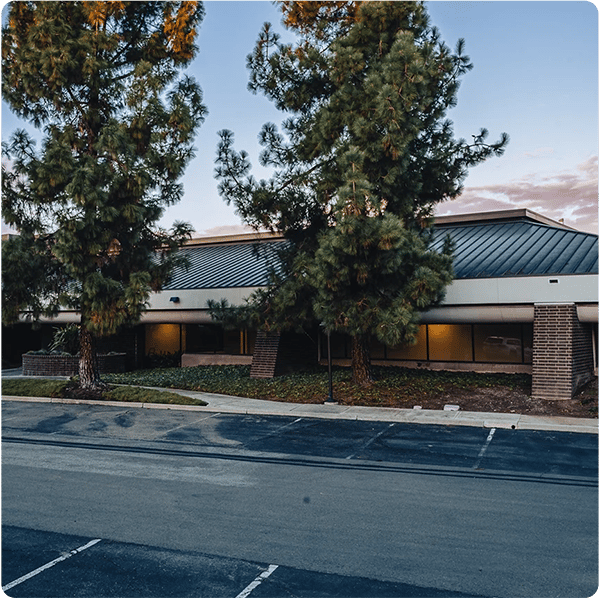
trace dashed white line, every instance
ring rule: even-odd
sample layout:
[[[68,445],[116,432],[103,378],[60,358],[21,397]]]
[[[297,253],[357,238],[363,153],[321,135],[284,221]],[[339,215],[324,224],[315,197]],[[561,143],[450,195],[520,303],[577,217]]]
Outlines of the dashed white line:
[[[479,453],[476,461],[473,467],[473,469],[477,469],[478,468],[484,454],[491,441],[496,430],[496,428],[492,428],[484,444]]]
[[[12,588],[37,575],[61,562],[70,558],[96,544],[102,540],[100,539],[93,539],[88,543],[65,554],[19,578],[9,583],[2,587],[3,592]]]
[[[248,597],[251,592],[259,585],[271,575],[279,566],[271,564],[268,568],[264,571],[235,598],[244,598]]]

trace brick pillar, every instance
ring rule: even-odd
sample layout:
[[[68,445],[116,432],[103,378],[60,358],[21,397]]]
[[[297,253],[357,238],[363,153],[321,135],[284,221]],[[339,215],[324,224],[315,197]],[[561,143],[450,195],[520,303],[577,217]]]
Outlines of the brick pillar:
[[[534,327],[532,381],[532,397],[551,399],[571,399],[579,387],[591,379],[593,372],[593,365],[591,331],[579,322],[575,304],[540,304],[534,306]]]
[[[267,332],[258,330],[256,338],[250,374],[250,378],[271,378],[275,376],[276,369],[279,350],[280,332]]]

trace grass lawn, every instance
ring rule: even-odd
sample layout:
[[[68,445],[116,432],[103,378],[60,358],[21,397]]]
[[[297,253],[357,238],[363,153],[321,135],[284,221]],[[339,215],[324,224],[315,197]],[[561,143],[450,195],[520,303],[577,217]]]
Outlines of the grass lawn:
[[[156,403],[180,405],[192,405],[205,406],[206,402],[199,399],[189,398],[174,393],[128,386],[119,386],[111,385],[102,395],[102,400],[125,402]],[[20,379],[2,378],[2,394],[9,396],[19,396],[40,397],[61,398],[70,397],[68,390],[69,381],[63,380],[37,379]]]

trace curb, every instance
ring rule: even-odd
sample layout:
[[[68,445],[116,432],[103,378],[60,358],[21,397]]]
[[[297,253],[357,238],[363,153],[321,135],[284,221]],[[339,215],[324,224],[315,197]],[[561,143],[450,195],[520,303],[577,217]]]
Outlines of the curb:
[[[292,416],[310,418],[396,422],[420,424],[462,426],[524,430],[557,431],[599,435],[599,419],[586,418],[541,416],[517,414],[417,409],[377,408],[336,405],[328,406],[267,401],[180,390],[167,390],[185,396],[198,398],[208,402],[207,406],[92,400],[87,400],[17,396],[2,396],[2,400],[11,401],[82,405],[93,405],[164,410],[175,410],[237,414]]]

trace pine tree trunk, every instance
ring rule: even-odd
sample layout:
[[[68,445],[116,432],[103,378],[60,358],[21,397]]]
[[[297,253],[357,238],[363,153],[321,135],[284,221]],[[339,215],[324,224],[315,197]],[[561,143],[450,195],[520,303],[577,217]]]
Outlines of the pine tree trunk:
[[[351,360],[352,372],[352,382],[357,385],[364,387],[370,386],[373,381],[369,344],[369,339],[368,335],[358,335],[352,337],[352,356]]]
[[[80,348],[79,371],[79,384],[80,388],[89,390],[101,388],[100,379],[97,366],[94,338],[91,332],[82,324],[80,331]]]

